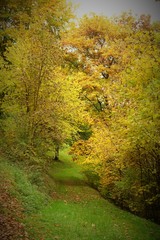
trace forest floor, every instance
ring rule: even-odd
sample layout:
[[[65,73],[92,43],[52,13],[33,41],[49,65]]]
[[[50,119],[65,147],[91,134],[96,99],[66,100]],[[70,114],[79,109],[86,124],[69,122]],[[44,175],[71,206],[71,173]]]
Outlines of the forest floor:
[[[100,194],[95,190],[87,185],[85,177],[81,171],[81,167],[76,165],[64,151],[60,156],[61,161],[50,164],[46,171],[45,179],[46,185],[38,188],[46,192],[45,194],[40,193],[38,189],[32,186],[32,184],[27,182],[29,178],[25,178],[21,170],[16,169],[9,165],[1,164],[3,168],[3,174],[7,174],[8,171],[13,174],[8,175],[8,181],[13,181],[13,175],[14,177],[14,185],[17,183],[16,189],[19,193],[14,192],[12,187],[12,199],[13,209],[20,209],[16,200],[13,201],[13,197],[22,202],[23,214],[22,218],[19,213],[17,219],[23,219],[21,223],[17,224],[12,222],[9,227],[11,229],[12,227],[18,230],[20,234],[15,237],[11,234],[6,235],[3,230],[4,237],[0,238],[4,240],[12,239],[39,240],[101,240],[105,239],[112,240],[160,240],[160,226],[149,221],[138,217],[132,214],[122,210],[100,196]],[[33,176],[29,179],[33,182]],[[46,197],[47,191],[50,197]]]

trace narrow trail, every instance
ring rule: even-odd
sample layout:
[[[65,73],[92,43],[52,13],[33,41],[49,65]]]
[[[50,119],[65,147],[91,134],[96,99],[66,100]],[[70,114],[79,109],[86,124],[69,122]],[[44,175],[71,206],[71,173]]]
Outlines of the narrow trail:
[[[85,177],[81,172],[81,168],[72,162],[64,161],[66,162],[56,162],[48,169],[48,185],[51,191],[52,200],[49,205],[45,206],[44,209],[37,214],[30,216],[26,219],[26,223],[28,226],[29,231],[33,236],[32,240],[101,240],[105,239],[112,240],[160,240],[160,228],[157,233],[157,226],[143,219],[137,217],[131,214],[121,210],[101,197],[98,192],[87,185]]]
[[[80,167],[71,162],[63,163],[65,162],[57,162],[53,168],[54,170],[53,172],[52,168],[49,172],[50,176],[54,179],[55,184],[54,189],[52,196],[54,200],[59,199],[70,202],[82,202],[97,199],[101,199],[101,197],[99,193],[94,189],[89,186],[88,186],[86,178],[82,172],[81,171]]]

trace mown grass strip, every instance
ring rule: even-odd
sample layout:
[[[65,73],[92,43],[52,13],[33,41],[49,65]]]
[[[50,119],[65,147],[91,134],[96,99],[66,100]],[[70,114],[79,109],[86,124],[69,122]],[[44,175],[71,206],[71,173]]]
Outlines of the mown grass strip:
[[[11,185],[10,191],[23,204],[25,216],[24,223],[28,232],[30,240],[104,240],[102,239],[111,240],[160,240],[160,226],[141,218],[120,209],[101,197],[98,192],[86,185],[84,176],[81,172],[80,167],[65,157],[67,155],[63,153],[63,159],[61,155],[61,162],[52,163],[48,171],[53,188],[50,187],[49,191],[53,192],[52,198],[43,193],[42,189],[37,187],[30,182],[26,172],[25,172],[16,165],[6,161],[0,161],[1,172],[1,176],[8,179]]]
[[[27,223],[30,227],[34,236],[34,240],[44,239],[45,240],[52,240],[56,239],[63,240],[104,240],[102,239],[111,240],[160,240],[160,227],[153,223],[144,219],[140,218],[120,209],[101,197],[100,196],[97,191],[87,186],[85,180],[84,176],[81,172],[81,168],[71,161],[70,156],[68,160],[67,152],[63,152],[61,156],[61,162],[54,163],[49,170],[49,174],[56,183],[54,190],[58,196],[58,199],[54,194],[52,203],[43,209],[39,214],[27,219]]]
[[[105,239],[112,240],[124,240],[128,239],[137,240],[159,240],[160,234],[160,230],[158,226],[148,221],[135,216],[119,209],[103,199],[99,199],[82,203],[77,203],[61,201],[54,201],[47,207],[42,210],[38,215],[33,218],[28,219],[33,232],[36,231],[35,240],[43,239],[48,240],[57,239],[68,240],[72,239],[77,240],[85,240],[83,239],[92,240],[94,239],[99,240]]]

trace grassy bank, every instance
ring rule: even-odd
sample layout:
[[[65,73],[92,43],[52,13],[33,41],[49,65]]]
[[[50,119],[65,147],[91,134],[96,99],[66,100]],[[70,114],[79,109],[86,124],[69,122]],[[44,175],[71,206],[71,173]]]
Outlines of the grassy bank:
[[[14,164],[12,164],[3,159],[0,163],[0,169],[2,188],[3,192],[7,191],[9,197],[9,201],[16,199],[17,205],[14,209],[18,209],[13,213],[11,208],[12,215],[16,216],[16,221],[20,223],[25,230],[21,234],[21,238],[11,238],[16,240],[20,239],[41,240],[52,240],[56,239],[63,240],[94,240],[92,239],[99,240],[105,239],[112,240],[127,240],[160,240],[160,226],[141,218],[127,212],[123,211],[101,197],[98,192],[91,188],[87,185],[85,177],[81,172],[81,168],[71,161],[71,159],[66,150],[60,154],[61,161],[59,162],[52,163],[45,169],[45,173],[41,173],[42,175],[38,175],[38,172],[34,171],[35,175]],[[1,198],[2,212],[3,216],[7,215],[7,208],[10,206],[5,206]],[[40,180],[44,179],[40,185]],[[7,188],[3,186],[7,184]]]

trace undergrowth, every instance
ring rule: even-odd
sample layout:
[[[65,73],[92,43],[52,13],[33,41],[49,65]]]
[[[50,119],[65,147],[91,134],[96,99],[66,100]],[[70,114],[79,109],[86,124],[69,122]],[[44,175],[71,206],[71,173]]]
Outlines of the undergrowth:
[[[8,185],[8,190],[11,196],[16,197],[22,205],[23,209],[24,212],[28,214],[30,213],[34,213],[38,211],[44,207],[49,201],[49,196],[48,196],[43,192],[39,191],[37,186],[30,181],[30,174],[26,175],[28,174],[22,169],[18,166],[5,160],[1,160],[0,163],[0,172],[2,177],[3,175],[3,178],[7,179],[7,181],[11,183],[9,187]]]

